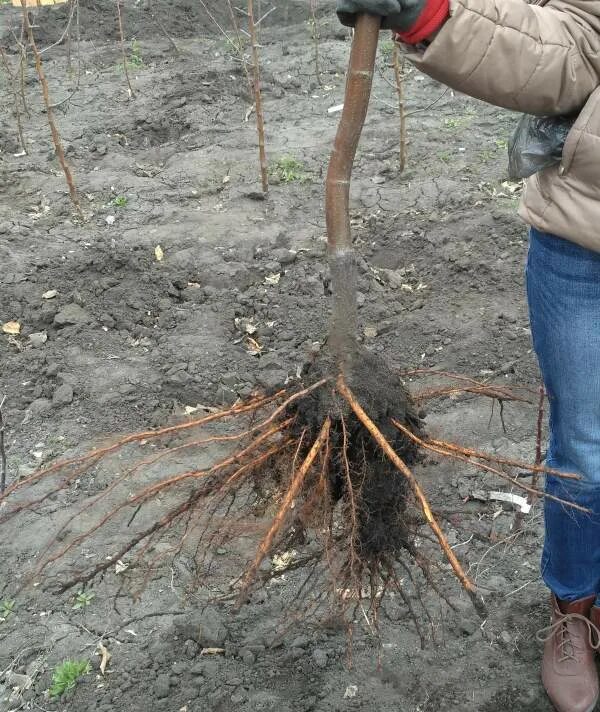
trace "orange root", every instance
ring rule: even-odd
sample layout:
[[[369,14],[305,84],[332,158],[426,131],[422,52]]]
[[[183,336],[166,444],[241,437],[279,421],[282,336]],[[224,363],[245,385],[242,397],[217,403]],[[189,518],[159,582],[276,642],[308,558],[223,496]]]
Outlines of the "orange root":
[[[393,425],[420,446],[443,456],[446,456],[469,464],[481,470],[495,475],[509,482],[515,486],[525,491],[534,495],[547,498],[562,504],[586,513],[590,513],[590,510],[584,507],[533,488],[519,481],[519,479],[511,476],[503,471],[480,462],[475,462],[465,455],[459,454],[461,449],[454,445],[444,443],[443,441],[425,441],[419,438],[409,431],[400,423],[392,418]],[[570,478],[580,479],[578,476],[570,475]],[[440,444],[431,444],[435,442]],[[485,456],[489,458],[492,456]]]
[[[337,390],[343,396],[359,419],[389,459],[407,480],[428,524],[436,537],[456,576],[471,599],[475,608],[482,616],[486,615],[485,607],[477,592],[477,588],[464,571],[458,559],[452,550],[440,526],[434,516],[429,503],[424,493],[412,472],[394,450],[374,423],[359,404],[346,384],[342,375],[340,375],[337,382]]]
[[[306,478],[317,456],[327,441],[329,436],[331,422],[328,417],[324,422],[320,432],[304,461],[293,477],[292,481],[284,496],[283,501],[267,533],[259,545],[257,553],[253,562],[244,576],[242,587],[242,598],[255,578],[261,563],[268,554],[275,538],[282,526],[286,517]]]

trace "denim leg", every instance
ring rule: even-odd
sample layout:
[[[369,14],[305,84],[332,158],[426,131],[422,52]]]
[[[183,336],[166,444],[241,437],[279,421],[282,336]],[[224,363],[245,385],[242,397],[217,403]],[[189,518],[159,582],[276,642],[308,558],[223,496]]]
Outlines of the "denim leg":
[[[547,476],[545,491],[588,508],[588,515],[547,499],[545,503],[545,543],[542,558],[542,575],[547,585],[560,599],[573,601],[596,593],[600,605],[600,255],[557,237],[531,230],[527,270],[527,289],[533,342],[550,402],[550,436],[547,464],[559,470],[578,473],[583,479],[578,483]]]

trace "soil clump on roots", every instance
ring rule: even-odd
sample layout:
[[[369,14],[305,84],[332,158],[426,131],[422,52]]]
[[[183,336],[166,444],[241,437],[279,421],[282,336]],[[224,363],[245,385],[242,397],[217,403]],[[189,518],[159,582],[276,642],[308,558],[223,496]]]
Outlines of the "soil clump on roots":
[[[356,523],[352,544],[360,560],[373,565],[384,557],[395,558],[409,543],[409,534],[404,517],[409,491],[406,480],[385,455],[350,408],[346,400],[333,388],[324,387],[312,392],[304,399],[294,404],[295,426],[299,434],[305,432],[313,441],[327,416],[331,419],[328,476],[332,505],[346,497],[354,510],[351,514]],[[351,390],[399,456],[410,466],[418,459],[417,446],[393,425],[390,419],[395,418],[416,434],[422,433],[422,424],[409,392],[383,359],[357,345],[347,362],[344,377]],[[330,351],[325,350],[311,363],[305,366],[303,377],[305,381],[317,381],[336,372],[335,360]]]

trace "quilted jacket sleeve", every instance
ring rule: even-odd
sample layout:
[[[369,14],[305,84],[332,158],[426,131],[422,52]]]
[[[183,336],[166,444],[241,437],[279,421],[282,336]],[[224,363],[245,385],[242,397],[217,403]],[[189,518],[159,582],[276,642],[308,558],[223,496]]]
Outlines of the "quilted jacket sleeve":
[[[461,92],[505,108],[538,115],[567,114],[581,109],[594,89],[600,85],[600,0],[551,0],[543,6],[531,5],[522,0],[451,0],[451,16],[428,47],[422,51],[410,49],[407,56],[421,71]]]

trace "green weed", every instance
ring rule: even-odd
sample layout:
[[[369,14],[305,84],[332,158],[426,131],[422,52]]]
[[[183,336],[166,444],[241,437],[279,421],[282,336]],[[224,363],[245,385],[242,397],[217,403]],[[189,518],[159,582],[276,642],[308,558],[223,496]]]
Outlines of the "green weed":
[[[136,67],[138,68],[143,66],[143,60],[141,52],[141,47],[138,41],[134,39],[131,45],[131,51],[129,59],[129,63],[132,67]]]
[[[308,21],[309,32],[312,40],[319,40],[321,37],[321,35],[318,21],[311,17]]]
[[[0,604],[0,622],[4,622],[13,614],[15,610],[16,602],[13,600],[5,599]]]
[[[495,151],[485,149],[477,153],[480,162],[485,163],[491,162],[497,158]]]
[[[52,678],[52,683],[49,692],[50,696],[54,698],[60,697],[66,692],[74,688],[82,677],[91,671],[91,667],[89,661],[85,660],[66,660],[55,668]]]
[[[390,40],[386,40],[380,43],[380,52],[383,57],[387,60],[391,59],[393,53],[394,47],[394,42]]]
[[[95,593],[91,592],[79,591],[75,598],[74,606],[72,606],[73,610],[78,610],[83,609],[89,606],[95,597]]]
[[[127,207],[128,201],[127,197],[122,195],[118,195],[111,201],[111,205],[112,205],[116,207],[123,208]]]
[[[464,129],[468,127],[472,124],[473,120],[477,118],[476,112],[470,108],[466,108],[464,113],[446,118],[443,122],[443,126],[448,130],[452,131]]]
[[[305,182],[309,180],[308,176],[304,171],[304,164],[293,157],[287,156],[282,156],[276,163],[272,170],[279,178],[283,183],[300,182]]]

